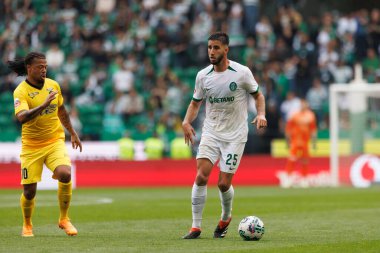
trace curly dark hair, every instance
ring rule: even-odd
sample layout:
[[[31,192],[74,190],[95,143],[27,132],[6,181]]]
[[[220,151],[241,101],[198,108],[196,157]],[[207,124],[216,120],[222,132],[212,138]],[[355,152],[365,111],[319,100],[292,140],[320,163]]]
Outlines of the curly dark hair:
[[[31,52],[25,57],[16,59],[12,61],[10,59],[7,63],[9,68],[16,73],[17,73],[18,76],[22,76],[27,75],[27,71],[26,66],[31,64],[35,58],[44,59],[46,59],[46,56],[44,54],[37,52]]]

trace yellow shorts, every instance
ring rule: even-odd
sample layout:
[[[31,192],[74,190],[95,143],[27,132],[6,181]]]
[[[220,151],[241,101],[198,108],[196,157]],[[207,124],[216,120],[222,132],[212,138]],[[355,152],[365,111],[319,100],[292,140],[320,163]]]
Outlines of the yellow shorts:
[[[63,165],[71,166],[71,162],[65,144],[63,140],[57,140],[57,141],[46,146],[38,149],[34,149],[23,147],[20,155],[21,165],[21,184],[30,184],[40,182],[44,163],[53,173],[58,166]]]

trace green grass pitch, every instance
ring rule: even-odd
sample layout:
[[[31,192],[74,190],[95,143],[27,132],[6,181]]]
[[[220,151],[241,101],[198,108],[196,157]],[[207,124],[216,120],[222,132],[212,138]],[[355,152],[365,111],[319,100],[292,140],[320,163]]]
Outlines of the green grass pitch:
[[[19,206],[20,190],[0,190],[0,252],[175,252],[202,252],[206,253],[239,252],[306,252],[310,253],[315,252],[380,252],[380,187],[376,186],[368,189],[340,188],[282,189],[275,187],[235,187],[235,198],[233,208],[233,219],[226,237],[222,239],[212,239],[213,231],[220,216],[220,203],[216,187],[209,187],[205,210],[201,238],[196,240],[185,240],[181,239],[191,226],[191,206],[190,202],[191,186],[187,188],[149,188],[75,189],[70,213],[73,223],[80,233],[75,237],[68,237],[57,227],[58,209],[56,198],[56,191],[38,191],[33,221],[34,225],[34,238],[24,238],[20,236],[22,221]],[[266,232],[261,241],[243,241],[237,233],[238,222],[247,215],[256,215],[264,221]]]

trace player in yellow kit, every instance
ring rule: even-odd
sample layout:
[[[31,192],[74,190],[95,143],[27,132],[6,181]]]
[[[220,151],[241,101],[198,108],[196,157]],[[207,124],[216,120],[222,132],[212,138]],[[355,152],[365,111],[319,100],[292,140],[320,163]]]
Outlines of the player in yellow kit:
[[[31,52],[24,58],[8,62],[8,67],[21,76],[26,75],[26,79],[20,83],[14,92],[14,100],[15,114],[17,118],[22,125],[22,148],[20,156],[21,164],[21,183],[23,186],[23,192],[20,199],[20,203],[23,217],[22,237],[33,237],[32,222],[32,216],[34,208],[37,182],[41,181],[42,168],[44,163],[53,173],[53,178],[58,180],[58,200],[60,208],[60,215],[58,226],[71,236],[77,235],[77,230],[71,223],[68,214],[72,193],[71,172],[71,162],[66,149],[64,141],[65,137],[63,126],[69,131],[73,148],[82,150],[82,144],[77,134],[73,128],[68,114],[65,108],[59,84],[55,81],[46,77],[47,69],[47,63],[45,55],[37,52]]]

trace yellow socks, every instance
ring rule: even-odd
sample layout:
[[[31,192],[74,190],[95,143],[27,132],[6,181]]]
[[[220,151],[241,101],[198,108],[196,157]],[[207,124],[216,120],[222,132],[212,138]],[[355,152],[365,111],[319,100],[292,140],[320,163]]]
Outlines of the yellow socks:
[[[60,209],[60,220],[67,219],[68,219],[68,211],[70,204],[72,193],[72,182],[70,181],[71,182],[67,183],[58,182],[58,198]]]
[[[34,208],[35,200],[35,198],[34,198],[30,200],[26,199],[23,193],[22,192],[20,200],[20,204],[22,212],[23,218],[23,223],[26,225],[32,225],[32,223],[31,219]]]

